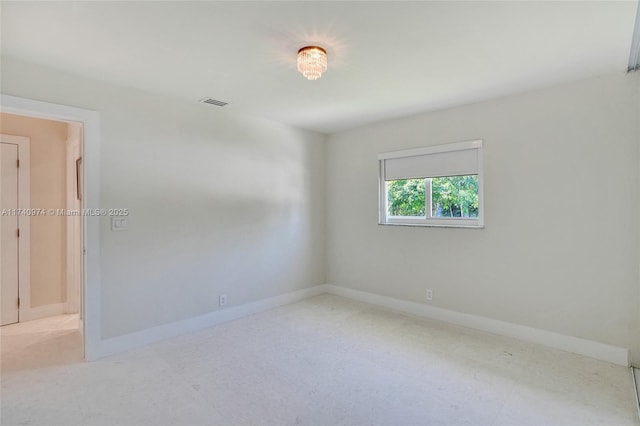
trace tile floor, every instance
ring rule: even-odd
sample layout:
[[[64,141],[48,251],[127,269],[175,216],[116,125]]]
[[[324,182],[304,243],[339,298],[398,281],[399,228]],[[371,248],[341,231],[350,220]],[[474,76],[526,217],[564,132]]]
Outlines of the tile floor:
[[[324,295],[94,362],[80,362],[79,335],[71,317],[56,318],[64,326],[57,331],[30,323],[2,327],[0,335],[2,346],[1,425],[415,425],[639,425],[629,369],[585,357],[446,324],[389,312],[380,308],[331,295]]]

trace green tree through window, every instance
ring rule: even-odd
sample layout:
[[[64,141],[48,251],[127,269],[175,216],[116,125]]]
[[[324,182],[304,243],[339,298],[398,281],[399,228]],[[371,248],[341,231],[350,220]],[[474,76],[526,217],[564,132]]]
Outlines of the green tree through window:
[[[468,176],[463,176],[441,177],[432,179],[432,217],[478,217],[478,184],[477,175],[470,175]]]
[[[387,182],[388,215],[395,216],[424,217],[426,213],[426,185],[430,180],[431,188],[431,201],[432,211],[430,212],[432,217],[478,217],[478,180],[477,175],[463,176],[440,177],[428,179],[415,179],[395,180]]]
[[[396,180],[388,182],[388,202],[389,214],[392,216],[425,216],[426,209],[425,196],[425,179],[408,179],[404,180]]]

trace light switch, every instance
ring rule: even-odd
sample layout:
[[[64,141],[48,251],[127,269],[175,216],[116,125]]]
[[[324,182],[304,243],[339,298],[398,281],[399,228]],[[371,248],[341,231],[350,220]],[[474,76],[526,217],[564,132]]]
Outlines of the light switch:
[[[120,231],[128,229],[128,222],[127,218],[121,217],[112,217],[111,220],[111,230],[114,231]]]

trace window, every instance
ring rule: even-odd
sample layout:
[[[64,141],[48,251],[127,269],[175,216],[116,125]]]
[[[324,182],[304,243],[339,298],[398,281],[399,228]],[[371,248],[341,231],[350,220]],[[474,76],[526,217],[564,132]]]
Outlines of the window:
[[[478,140],[402,151],[384,153],[379,155],[380,171],[380,224],[427,226],[483,227],[482,184],[482,141]]]

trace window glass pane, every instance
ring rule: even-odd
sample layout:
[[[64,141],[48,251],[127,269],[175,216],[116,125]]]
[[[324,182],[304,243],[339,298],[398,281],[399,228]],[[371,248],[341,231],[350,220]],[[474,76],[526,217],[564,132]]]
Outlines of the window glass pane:
[[[477,175],[441,177],[430,179],[432,187],[432,211],[431,213],[433,217],[467,217],[478,218],[478,179]]]
[[[425,179],[406,179],[402,180],[394,180],[386,182],[387,204],[388,210],[387,214],[390,216],[395,216],[424,217],[426,213],[425,194]]]

